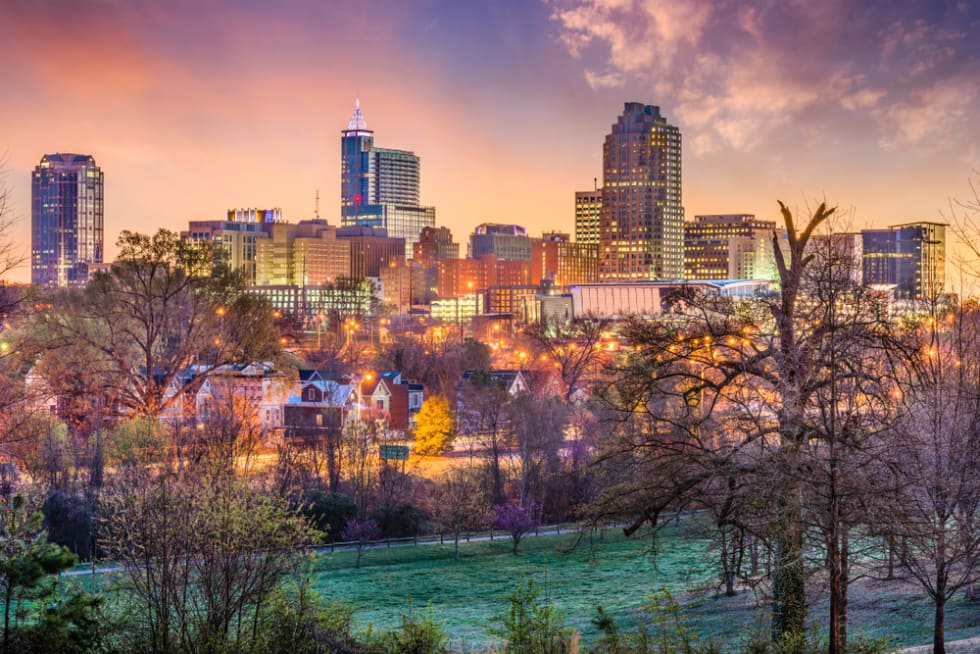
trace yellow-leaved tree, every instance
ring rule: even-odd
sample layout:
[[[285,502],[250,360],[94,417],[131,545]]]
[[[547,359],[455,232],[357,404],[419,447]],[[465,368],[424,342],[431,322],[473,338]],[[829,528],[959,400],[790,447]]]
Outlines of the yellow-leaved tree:
[[[451,448],[452,441],[456,434],[456,421],[453,413],[446,398],[442,396],[434,396],[425,400],[417,415],[417,425],[415,429],[415,453],[421,455],[441,455]]]

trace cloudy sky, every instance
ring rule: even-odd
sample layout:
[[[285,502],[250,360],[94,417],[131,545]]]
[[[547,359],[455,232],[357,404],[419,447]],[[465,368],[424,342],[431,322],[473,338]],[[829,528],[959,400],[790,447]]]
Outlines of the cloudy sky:
[[[106,173],[106,245],[122,230],[181,229],[189,219],[216,218],[232,207],[281,207],[290,221],[312,217],[319,190],[321,217],[339,221],[339,137],[358,98],[378,146],[415,150],[422,158],[422,202],[437,206],[437,219],[461,241],[481,221],[522,223],[532,232],[572,229],[574,190],[590,189],[601,172],[601,143],[627,100],[655,104],[683,132],[683,199],[687,215],[746,211],[774,219],[777,198],[801,209],[825,199],[845,210],[852,228],[940,218],[952,198],[966,198],[980,167],[980,4],[970,1],[773,0],[766,2],[687,0],[415,0],[285,1],[1,0],[0,13],[0,146],[16,218],[15,238],[29,248],[30,171],[45,152],[91,153]]]

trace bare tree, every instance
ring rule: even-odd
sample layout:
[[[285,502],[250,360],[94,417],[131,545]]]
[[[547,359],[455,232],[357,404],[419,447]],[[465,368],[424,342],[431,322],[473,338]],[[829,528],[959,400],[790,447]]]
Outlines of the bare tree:
[[[210,476],[185,475],[182,480],[165,472],[148,481],[120,482],[102,497],[102,548],[122,566],[139,619],[134,621],[147,649],[154,652],[207,651],[211,648],[239,650],[247,640],[254,640],[264,608],[281,581],[300,564],[302,549],[314,541],[315,534],[302,519],[285,505],[283,500],[258,494],[235,476]]]
[[[180,402],[189,390],[195,390],[221,365],[242,360],[268,360],[278,351],[278,340],[269,304],[245,292],[240,276],[226,269],[210,245],[182,242],[175,233],[160,230],[156,235],[148,236],[124,231],[119,240],[120,254],[108,273],[98,273],[82,293],[74,296],[66,305],[45,314],[48,332],[55,335],[51,345],[57,348],[79,340],[99,352],[108,363],[117,390],[118,402],[127,415],[157,416]]]
[[[610,327],[607,320],[587,318],[570,323],[543,320],[524,329],[524,333],[530,340],[536,359],[541,355],[556,368],[561,381],[564,399],[567,403],[576,391],[582,389],[590,374],[594,374],[603,357],[602,346],[603,333]]]
[[[828,336],[841,326],[827,322],[828,304],[837,300],[807,294],[807,277],[818,263],[808,246],[815,231],[835,212],[822,203],[801,227],[785,204],[780,206],[789,240],[785,255],[775,235],[773,245],[780,286],[776,296],[740,303],[691,289],[680,290],[668,303],[674,313],[659,322],[631,322],[624,333],[631,348],[621,361],[618,380],[604,395],[624,427],[614,431],[612,444],[598,459],[613,468],[611,474],[627,477],[600,494],[598,515],[632,514],[636,521],[626,530],[631,533],[647,522],[655,524],[665,511],[698,505],[710,497],[703,491],[710,480],[736,475],[751,487],[754,496],[773,499],[767,513],[765,535],[772,546],[772,639],[790,638],[801,644],[806,629],[805,502],[810,451],[821,436],[813,420],[829,383],[828,356],[837,343]],[[838,380],[866,373],[838,368]],[[720,430],[710,424],[724,416]]]
[[[461,406],[457,414],[461,433],[483,442],[487,452],[490,476],[491,495],[494,503],[502,503],[504,498],[504,478],[502,466],[504,449],[509,438],[509,427],[505,408],[512,398],[501,381],[488,370],[477,370],[461,383]]]
[[[440,533],[447,531],[453,535],[454,545],[454,558],[459,560],[459,542],[461,533],[466,530],[481,528],[486,524],[489,516],[489,503],[484,500],[473,474],[472,470],[464,468],[453,468],[445,473],[437,482],[430,499],[430,509]]]
[[[518,497],[521,504],[526,505],[532,501],[538,506],[544,506],[544,492],[548,475],[557,474],[561,466],[561,449],[564,444],[565,429],[569,420],[569,407],[557,397],[538,397],[529,393],[522,393],[513,399],[507,407],[506,411],[517,449],[517,462]]]
[[[969,583],[980,558],[980,458],[980,328],[980,307],[974,303],[952,308],[945,314],[934,311],[906,335],[911,343],[904,356],[893,361],[901,382],[901,411],[891,447],[894,479],[890,519],[899,560],[932,599],[935,608],[933,650],[936,654],[945,652],[944,635],[945,605],[951,596]]]

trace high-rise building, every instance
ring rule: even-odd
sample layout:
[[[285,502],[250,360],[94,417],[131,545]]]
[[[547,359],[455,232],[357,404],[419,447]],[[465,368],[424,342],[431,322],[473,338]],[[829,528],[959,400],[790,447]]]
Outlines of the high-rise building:
[[[374,132],[369,129],[358,102],[346,130],[342,130],[341,147],[342,162],[341,171],[341,216],[343,225],[384,229],[388,236],[405,240],[405,257],[411,257],[422,228],[435,226],[435,208],[419,205],[420,162],[417,155],[409,151],[374,147]]]
[[[495,254],[499,260],[514,261],[531,261],[531,242],[527,235],[525,228],[517,225],[510,225],[490,223],[484,223],[477,226],[470,238],[470,258],[479,258],[487,254]]]
[[[31,271],[32,283],[47,286],[83,285],[88,281],[89,265],[103,263],[104,232],[103,173],[91,155],[58,153],[44,155],[32,173],[32,240]]]
[[[684,211],[681,202],[681,135],[678,127],[668,124],[657,106],[629,102],[605,139],[603,151],[603,181],[599,236],[600,251],[599,280],[647,280],[682,279],[684,274]]]
[[[532,239],[531,285],[546,282],[558,286],[565,286],[584,283],[595,283],[598,278],[598,244],[569,240],[567,234],[553,232],[543,234],[542,239]]]
[[[452,241],[451,231],[445,227],[424,227],[420,234],[419,239],[414,246],[413,259],[425,267],[435,267],[437,261],[442,259],[459,258],[459,244]]]
[[[757,219],[751,214],[697,215],[693,221],[685,224],[685,278],[692,280],[761,279],[776,279],[775,262],[773,251],[773,235],[776,230],[775,222]]]
[[[321,219],[302,221],[298,224],[280,223],[271,224],[268,238],[257,241],[256,256],[256,286],[277,286],[294,285],[299,287],[328,285],[334,283],[340,278],[351,276],[350,243],[337,237],[337,228],[328,225]]]
[[[230,209],[225,220],[195,220],[189,221],[187,230],[180,233],[181,239],[196,242],[208,241],[214,244],[214,248],[224,256],[227,264],[231,269],[241,271],[247,285],[254,285],[256,281],[256,269],[257,243],[261,240],[269,238],[273,224],[282,222],[281,209]]]
[[[598,245],[599,241],[602,200],[602,189],[596,189],[591,191],[580,191],[575,193],[575,241],[583,243]]]
[[[896,297],[903,299],[932,299],[945,290],[945,252],[946,246],[945,223],[923,221],[893,226],[886,229],[871,229],[862,231],[863,284],[867,285],[878,284],[895,285]]]

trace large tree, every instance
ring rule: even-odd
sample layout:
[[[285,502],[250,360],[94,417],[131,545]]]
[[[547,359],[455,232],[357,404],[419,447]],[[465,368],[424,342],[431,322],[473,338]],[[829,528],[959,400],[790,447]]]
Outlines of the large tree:
[[[773,245],[779,288],[774,295],[741,302],[684,288],[668,301],[671,313],[656,322],[633,321],[624,333],[631,347],[622,360],[618,380],[604,395],[621,423],[601,457],[614,484],[600,495],[596,517],[633,515],[630,533],[646,522],[655,523],[665,511],[720,501],[715,513],[720,521],[742,520],[768,540],[773,553],[772,586],[772,638],[801,643],[806,629],[806,572],[804,559],[812,470],[831,453],[838,462],[848,433],[860,432],[849,419],[865,410],[833,404],[847,393],[862,399],[886,390],[863,365],[883,334],[874,319],[872,299],[856,290],[834,286],[842,280],[826,278],[823,268],[836,260],[817,258],[812,243],[815,232],[835,211],[821,204],[804,225],[798,225],[790,209],[779,204],[789,239],[784,251],[775,235]],[[845,499],[839,485],[832,500],[834,506]],[[721,492],[731,479],[737,480],[734,492]],[[841,468],[835,464],[833,474],[839,483]]]
[[[120,255],[107,272],[98,272],[84,291],[44,315],[47,331],[53,338],[51,345],[64,347],[79,341],[98,353],[91,363],[101,369],[93,371],[113,381],[119,410],[128,415],[157,416],[179,403],[186,390],[195,389],[219,366],[235,361],[267,359],[277,353],[278,341],[269,304],[245,291],[239,274],[229,270],[212,244],[181,241],[177,234],[162,229],[152,236],[124,231],[119,238]]]

